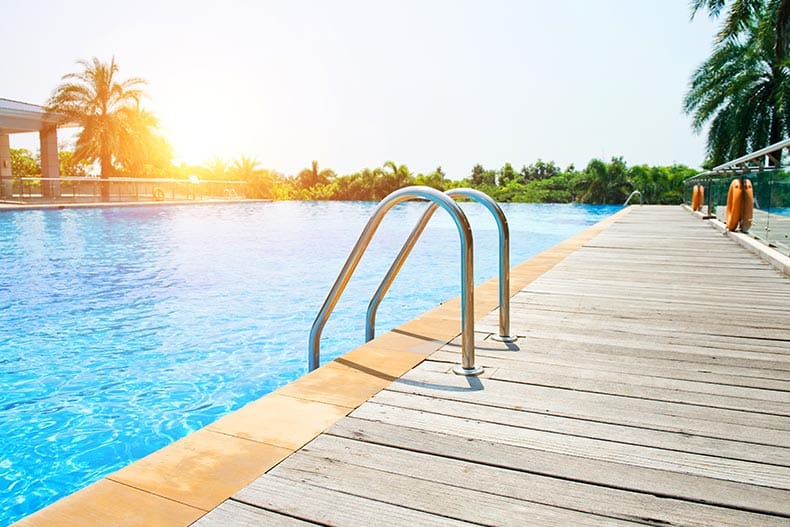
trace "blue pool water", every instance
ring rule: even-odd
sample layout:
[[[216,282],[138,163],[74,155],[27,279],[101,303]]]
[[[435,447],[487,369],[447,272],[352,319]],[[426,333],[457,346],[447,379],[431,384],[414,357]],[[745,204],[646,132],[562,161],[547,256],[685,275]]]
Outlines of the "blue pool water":
[[[360,202],[275,202],[250,204],[20,211],[0,213],[0,514],[0,525],[8,524],[201,427],[306,373],[308,330],[322,302],[375,204]],[[380,334],[459,294],[459,241],[454,225],[445,212],[438,211],[380,308],[377,329]],[[385,220],[323,333],[322,363],[364,342],[364,312],[372,292],[426,205],[409,202],[394,208]],[[516,204],[503,206],[511,229],[511,262],[518,263],[599,221],[620,207]],[[497,275],[497,233],[494,221],[482,205],[464,204],[475,233],[476,283]]]

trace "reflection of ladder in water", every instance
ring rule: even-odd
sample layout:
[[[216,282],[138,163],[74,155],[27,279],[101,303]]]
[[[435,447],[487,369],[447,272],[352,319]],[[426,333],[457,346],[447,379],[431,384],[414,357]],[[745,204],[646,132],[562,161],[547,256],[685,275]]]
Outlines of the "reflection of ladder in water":
[[[233,199],[238,199],[239,197],[235,189],[231,188],[225,188],[223,192],[223,195],[228,198]]]
[[[639,197],[640,205],[644,204],[643,203],[643,199],[642,194],[639,190],[634,190],[628,197],[624,202],[624,206],[627,206],[634,195],[638,195]]]

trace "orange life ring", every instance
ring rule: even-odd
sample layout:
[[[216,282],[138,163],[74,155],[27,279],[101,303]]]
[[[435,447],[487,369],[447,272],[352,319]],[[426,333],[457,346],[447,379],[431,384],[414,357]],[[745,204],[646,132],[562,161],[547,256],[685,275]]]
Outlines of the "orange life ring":
[[[704,198],[705,194],[704,186],[703,185],[699,185],[698,204],[698,209],[696,210],[702,210],[703,207],[705,202]]]
[[[752,225],[754,201],[753,187],[752,182],[748,179],[743,179],[743,199],[741,223],[741,231],[748,231]]]
[[[692,211],[697,211],[699,208],[699,185],[693,185],[691,204]]]
[[[731,183],[728,191],[726,209],[726,225],[728,230],[732,231],[736,230],[741,217],[742,199],[742,189],[741,180],[736,178]]]
[[[156,187],[152,190],[152,196],[155,201],[164,201],[165,197],[164,191],[160,188]]]

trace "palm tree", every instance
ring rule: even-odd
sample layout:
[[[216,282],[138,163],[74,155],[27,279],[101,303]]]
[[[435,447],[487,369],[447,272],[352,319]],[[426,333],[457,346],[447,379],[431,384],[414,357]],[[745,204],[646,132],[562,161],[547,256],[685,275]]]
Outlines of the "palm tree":
[[[790,0],[737,0],[732,5],[723,27],[718,36],[714,52],[693,74],[688,92],[684,100],[684,111],[692,116],[692,125],[696,131],[702,130],[706,123],[710,123],[707,144],[709,161],[714,165],[777,142],[788,136],[790,129],[790,76],[787,58],[788,43],[787,34],[790,23]],[[712,16],[719,16],[727,0],[696,0],[692,5],[693,14],[704,7],[708,8]]]
[[[313,160],[310,168],[306,168],[299,172],[297,178],[302,189],[307,189],[320,184],[324,185],[328,183],[331,178],[335,177],[335,173],[330,169],[319,170],[318,161]]]
[[[773,21],[772,28],[775,35],[774,46],[775,54],[780,60],[784,59],[786,52],[786,46],[782,44],[787,42],[790,29],[790,0],[736,0],[732,4],[724,24],[718,36],[719,42],[736,37],[743,31],[748,29],[750,21],[764,6],[770,14]],[[702,9],[707,9],[711,17],[715,18],[720,16],[722,11],[727,4],[727,0],[692,0],[692,18]]]
[[[248,181],[252,180],[255,175],[259,170],[260,162],[253,156],[241,155],[238,159],[234,160],[231,168],[231,172],[236,179]]]
[[[91,61],[81,60],[76,63],[83,67],[82,72],[65,74],[62,78],[63,83],[55,89],[47,104],[49,110],[63,114],[72,122],[82,127],[77,139],[75,153],[75,160],[93,162],[98,160],[100,164],[101,178],[106,180],[115,169],[114,161],[119,158],[124,147],[134,135],[134,130],[129,130],[129,121],[145,94],[141,87],[146,82],[140,78],[131,78],[120,82],[115,78],[119,68],[113,56],[107,64],[94,57]],[[102,186],[102,199],[106,201],[109,197],[109,186],[106,182]]]
[[[377,185],[377,194],[382,194],[381,198],[396,190],[407,186],[411,184],[413,180],[411,173],[406,165],[398,165],[394,162],[388,159],[378,171]],[[388,173],[385,169],[389,169]]]
[[[158,120],[154,115],[138,106],[119,109],[119,119],[121,127],[120,134],[121,140],[118,145],[118,150],[114,157],[119,172],[135,177],[159,177],[172,171],[172,148],[167,139],[156,131],[158,127]]]
[[[406,165],[396,165],[396,163],[388,159],[383,165],[382,168],[389,168],[391,171],[388,176],[392,183],[397,189],[409,185],[411,181],[411,173]]]
[[[598,159],[591,160],[583,172],[583,183],[586,188],[580,198],[580,202],[599,204],[622,203],[630,192],[632,186],[628,179],[627,167],[622,157],[614,157],[610,164]]]
[[[203,167],[204,178],[214,180],[222,180],[227,179],[231,165],[223,158],[218,156],[211,158]]]
[[[260,162],[253,156],[241,155],[238,159],[234,160],[229,172],[236,180],[246,181],[246,193],[247,197],[258,198],[270,198],[273,194],[274,179],[271,171],[259,168]]]

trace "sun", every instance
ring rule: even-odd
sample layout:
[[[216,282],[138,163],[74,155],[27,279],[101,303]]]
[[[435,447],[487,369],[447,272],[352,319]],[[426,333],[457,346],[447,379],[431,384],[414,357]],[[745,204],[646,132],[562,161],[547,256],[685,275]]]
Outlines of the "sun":
[[[218,157],[228,160],[238,157],[242,151],[241,146],[247,141],[245,124],[242,119],[228,113],[224,113],[219,109],[201,107],[198,101],[177,101],[160,110],[160,127],[165,137],[169,140],[174,152],[175,163],[204,164],[209,160]]]

